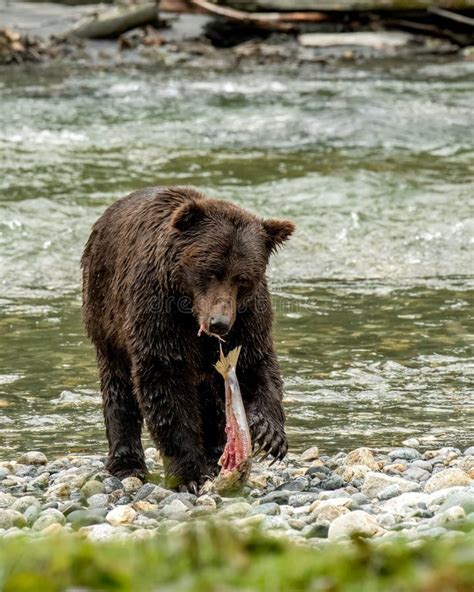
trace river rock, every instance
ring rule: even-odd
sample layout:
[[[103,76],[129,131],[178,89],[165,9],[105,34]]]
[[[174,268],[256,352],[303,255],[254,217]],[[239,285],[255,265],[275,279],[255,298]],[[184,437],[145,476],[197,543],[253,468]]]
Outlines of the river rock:
[[[123,490],[123,485],[121,480],[114,476],[112,476],[104,479],[103,483],[104,487],[106,493],[110,494],[114,491],[121,490]]]
[[[92,497],[93,495],[100,494],[104,492],[105,488],[103,483],[97,480],[93,479],[85,482],[81,489],[81,494],[86,498]]]
[[[83,527],[97,524],[101,524],[105,522],[105,518],[97,513],[86,510],[76,510],[67,515],[67,522],[71,523],[72,527],[76,530]]]
[[[280,514],[280,505],[274,502],[270,503],[260,504],[253,507],[247,512],[249,516],[257,514],[270,515],[276,515]]]
[[[474,490],[470,490],[463,492],[455,493],[447,498],[441,505],[438,511],[442,512],[447,510],[452,507],[457,506],[462,507],[465,513],[468,514],[474,512]]]
[[[277,529],[288,530],[289,527],[288,522],[285,518],[281,516],[269,515],[264,515],[262,522],[262,527],[265,529]]]
[[[439,526],[444,526],[451,523],[464,520],[466,518],[466,514],[464,510],[461,506],[453,506],[448,509],[438,514],[435,519],[435,523]]]
[[[320,488],[327,491],[332,491],[343,487],[345,483],[343,479],[337,474],[332,474],[332,475],[323,480],[319,485]]]
[[[58,483],[48,488],[46,495],[51,498],[68,498],[71,492],[69,485],[65,483]]]
[[[56,536],[64,532],[64,526],[60,523],[52,523],[47,526],[41,530],[41,534],[47,536]]]
[[[260,503],[264,503],[273,502],[280,504],[287,504],[289,500],[290,493],[286,491],[274,491],[265,495],[260,499]]]
[[[398,459],[408,461],[412,461],[421,459],[422,455],[414,448],[405,447],[403,448],[398,448],[393,450],[388,453],[388,458],[393,462]]]
[[[23,513],[23,514],[29,525],[33,525],[34,523],[38,518],[40,514],[40,506],[39,504],[37,505],[32,505],[27,508],[26,509]]]
[[[308,539],[315,538],[319,538],[326,539],[328,536],[329,528],[329,524],[322,524],[317,523],[306,526],[302,531],[302,535]]]
[[[229,505],[221,509],[220,513],[223,518],[232,518],[246,515],[252,507],[246,502],[237,502]]]
[[[448,468],[432,475],[429,480],[425,484],[424,491],[429,493],[455,486],[468,486],[472,481],[468,474],[461,470],[456,468]]]
[[[154,500],[161,501],[172,495],[171,491],[152,483],[147,483],[140,487],[137,491],[133,499],[134,503],[135,502],[149,498],[153,498]]]
[[[128,477],[124,479],[122,479],[122,484],[125,492],[128,493],[134,493],[138,491],[143,485],[143,483],[139,478],[135,477]]]
[[[5,509],[0,509],[0,529],[8,529],[12,527],[13,525],[13,520],[9,510]]]
[[[310,487],[310,481],[309,477],[301,477],[296,479],[294,479],[283,483],[276,488],[276,491],[293,491],[300,492],[304,491]]]
[[[431,473],[421,468],[410,466],[403,474],[403,478],[413,481],[420,482],[425,482],[431,477]]]
[[[403,516],[413,513],[413,509],[419,507],[420,504],[424,504],[425,508],[431,497],[427,494],[420,492],[405,492],[398,496],[383,502],[379,509],[385,512],[389,512],[396,515]]]
[[[87,503],[90,509],[91,508],[106,508],[108,505],[108,500],[109,496],[107,494],[103,493],[99,493],[93,495],[88,498]]]
[[[466,456],[474,456],[474,446],[471,446],[464,450],[463,455]]]
[[[11,509],[23,513],[31,506],[35,506],[39,509],[41,504],[39,500],[32,496],[25,496],[20,498],[19,498],[11,505]]]
[[[199,506],[208,507],[214,510],[217,508],[217,503],[214,497],[210,495],[203,495],[198,498],[196,502],[196,506]]]
[[[48,509],[40,515],[34,523],[32,527],[34,531],[41,531],[52,524],[59,523],[57,524],[65,525],[66,519],[62,513],[57,510],[53,509]]]
[[[362,447],[349,452],[343,461],[342,464],[346,466],[355,465],[363,465],[375,471],[379,470],[379,466],[374,457],[371,451],[368,448]]]
[[[370,498],[374,498],[382,491],[390,485],[398,485],[402,493],[410,491],[416,491],[420,489],[420,486],[416,483],[404,479],[399,477],[390,476],[380,473],[371,472],[366,477],[362,486],[361,491]]]
[[[84,530],[87,534],[88,539],[94,542],[102,542],[112,540],[112,539],[117,540],[122,532],[110,524],[105,523],[91,526]]]
[[[301,455],[301,460],[304,462],[310,462],[319,458],[319,450],[317,446],[313,446],[305,450]]]
[[[311,491],[313,492],[295,493],[290,495],[288,501],[288,505],[292,507],[292,508],[296,508],[309,505],[315,501],[319,499],[320,492],[315,491]]]
[[[331,524],[334,520],[343,515],[351,512],[347,507],[340,505],[327,505],[314,512],[314,522],[320,525],[327,525]]]
[[[132,523],[137,515],[137,513],[134,509],[129,506],[119,506],[107,513],[106,518],[107,522],[114,526],[118,526],[124,524],[128,524]]]
[[[371,469],[365,465],[354,464],[352,465],[343,465],[335,470],[335,473],[341,477],[344,481],[349,483],[360,479],[364,479],[367,474]]]
[[[390,499],[398,496],[402,494],[402,491],[399,484],[392,484],[379,491],[376,497],[382,501]]]
[[[361,510],[356,510],[343,515],[342,515],[337,518],[329,525],[328,538],[332,540],[340,538],[347,538],[356,535],[364,537],[372,537],[382,533],[383,531],[373,516]]]
[[[35,478],[28,484],[27,489],[28,491],[32,491],[41,489],[45,489],[49,484],[49,477],[50,477],[49,473],[42,473]]]
[[[42,452],[36,451],[31,451],[24,453],[18,458],[18,462],[27,465],[45,465],[48,461],[46,456]]]
[[[424,460],[416,460],[411,463],[410,468],[415,467],[420,468],[430,473],[432,472],[433,467],[431,462]]]

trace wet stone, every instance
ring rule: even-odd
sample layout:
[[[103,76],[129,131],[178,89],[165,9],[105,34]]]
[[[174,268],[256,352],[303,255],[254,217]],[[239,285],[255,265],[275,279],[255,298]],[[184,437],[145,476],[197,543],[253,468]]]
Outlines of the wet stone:
[[[315,447],[311,447],[304,451],[301,455],[301,460],[304,462],[310,462],[317,459],[319,456],[319,451],[318,447],[314,446]]]
[[[122,480],[122,482],[123,488],[126,493],[134,493],[138,491],[143,485],[143,483],[139,478],[135,477],[128,477]]]
[[[431,462],[424,460],[416,460],[411,463],[410,467],[416,467],[424,470],[431,473],[433,467]]]
[[[276,491],[296,491],[301,492],[306,490],[310,485],[310,480],[304,477],[300,477],[302,478],[295,479],[282,484],[276,488]]]
[[[34,531],[40,531],[44,529],[52,524],[65,524],[66,520],[62,513],[54,509],[50,509],[47,513],[42,513],[37,519],[34,523],[32,527]]]
[[[288,501],[288,505],[294,508],[300,507],[304,506],[309,505],[316,500],[319,499],[319,492],[314,492],[300,493],[290,494]]]
[[[105,489],[104,484],[97,480],[89,480],[82,486],[81,491],[82,495],[86,498],[88,498],[94,495],[103,493]]]
[[[34,466],[22,466],[18,467],[15,473],[17,477],[35,477],[38,473],[38,469]]]
[[[35,505],[30,505],[23,513],[23,514],[28,523],[28,524],[32,525],[38,518],[40,514],[40,507]]]
[[[12,527],[13,525],[13,521],[11,516],[9,510],[4,509],[0,509],[0,529],[8,529]]]
[[[11,505],[11,509],[23,513],[30,507],[33,506],[40,508],[40,503],[38,499],[32,496],[25,496],[18,499]]]
[[[106,518],[96,513],[85,510],[76,510],[67,515],[67,522],[71,523],[72,527],[77,530],[78,529],[87,526],[104,523]]]
[[[345,482],[339,475],[334,474],[321,482],[319,487],[324,490],[333,490],[338,489],[343,487]]]
[[[265,503],[274,502],[278,504],[287,504],[290,496],[289,492],[285,491],[273,491],[263,496],[260,500],[261,504]]]
[[[256,514],[275,515],[280,514],[280,505],[274,502],[270,503],[260,504],[251,508],[248,513],[249,517]]]
[[[45,465],[48,461],[46,456],[42,452],[36,451],[30,451],[25,453],[24,453],[19,457],[17,462],[22,464],[29,465]]]
[[[386,487],[380,491],[378,492],[377,497],[381,501],[390,499],[394,497],[396,497],[402,494],[402,490],[398,484],[394,484]]]
[[[417,467],[410,467],[403,473],[403,477],[406,479],[418,482],[424,482],[428,480],[431,476],[431,472],[429,472],[421,468]]]
[[[116,477],[108,477],[103,480],[104,489],[105,493],[110,493],[117,490],[123,490],[123,485],[121,480]]]
[[[306,527],[302,530],[302,534],[307,538],[324,538],[324,539],[328,537],[329,529],[329,524],[311,524]]]
[[[418,460],[422,458],[422,455],[414,448],[410,448],[407,447],[403,448],[398,448],[393,450],[388,453],[388,458],[393,462],[399,459],[401,460],[410,461]]]
[[[103,493],[98,493],[100,494],[95,494],[89,497],[87,501],[88,506],[91,508],[104,508],[108,506],[108,495]]]

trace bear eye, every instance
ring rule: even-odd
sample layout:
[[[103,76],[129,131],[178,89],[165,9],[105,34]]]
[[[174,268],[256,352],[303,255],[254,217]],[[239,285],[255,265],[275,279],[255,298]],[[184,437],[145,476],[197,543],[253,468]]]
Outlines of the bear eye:
[[[215,271],[209,274],[209,279],[212,281],[220,281],[222,280],[224,276],[223,272],[217,271]]]
[[[236,283],[242,288],[247,288],[251,287],[251,282],[249,278],[244,276],[237,276],[235,279]]]

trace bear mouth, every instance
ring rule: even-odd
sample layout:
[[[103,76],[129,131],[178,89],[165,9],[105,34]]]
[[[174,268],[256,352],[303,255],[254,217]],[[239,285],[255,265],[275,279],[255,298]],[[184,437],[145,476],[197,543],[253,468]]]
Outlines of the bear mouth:
[[[210,331],[205,323],[201,322],[197,335],[199,338],[203,334],[216,338],[220,341],[225,342],[225,341],[222,336],[222,335],[217,334]]]

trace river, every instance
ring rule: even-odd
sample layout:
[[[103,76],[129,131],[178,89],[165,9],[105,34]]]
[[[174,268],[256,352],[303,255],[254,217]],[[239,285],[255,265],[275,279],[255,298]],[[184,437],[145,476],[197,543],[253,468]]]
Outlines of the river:
[[[328,452],[365,445],[381,449],[400,444],[406,437],[423,437],[429,446],[474,444],[473,348],[474,254],[474,136],[473,115],[474,63],[432,60],[318,68],[299,76],[283,69],[225,72],[149,69],[97,70],[51,67],[0,71],[2,101],[0,135],[1,178],[0,243],[0,441],[4,458],[26,449],[40,449],[51,456],[65,452],[106,450],[94,353],[81,325],[79,258],[93,221],[116,199],[139,187],[162,184],[192,184],[213,196],[225,197],[263,216],[287,216],[297,223],[297,233],[272,262],[269,270],[276,314],[275,340],[285,380],[289,439],[293,452],[315,445]]]

